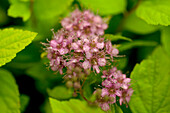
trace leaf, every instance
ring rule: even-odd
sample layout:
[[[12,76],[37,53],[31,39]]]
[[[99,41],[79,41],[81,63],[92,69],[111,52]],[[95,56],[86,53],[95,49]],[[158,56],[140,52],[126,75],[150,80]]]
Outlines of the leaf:
[[[31,42],[35,37],[38,34],[33,32],[27,31],[25,31],[17,29],[10,28],[8,29],[0,30],[0,54],[1,52],[0,57],[0,66],[4,65],[6,63],[11,61],[16,55],[16,53],[17,53],[25,48],[25,46],[26,46],[31,43]]]
[[[48,69],[47,70],[47,66],[43,63],[41,62],[37,64],[30,68],[26,71],[26,74],[34,79],[35,79],[36,83],[36,86],[39,91],[46,94],[46,89],[50,87],[53,87],[53,84],[60,83],[62,80],[62,75],[59,74]]]
[[[109,34],[105,34],[104,36],[105,38],[110,40],[113,41],[121,40],[132,41],[131,39],[120,35],[115,35]]]
[[[55,17],[61,14],[70,6],[73,1],[74,0],[66,0],[60,1],[62,0],[47,0],[49,1],[45,0],[36,0],[34,3],[34,10],[35,14],[37,17],[38,18],[42,19],[46,18],[50,18]]]
[[[158,25],[162,25],[166,26],[170,25],[170,1],[168,0],[146,0],[141,3],[136,11],[137,16],[144,20],[149,24]]]
[[[49,101],[48,97],[42,105],[41,105],[40,109],[41,113],[52,113],[52,111]]]
[[[20,107],[22,113],[23,112],[24,112],[29,103],[30,98],[29,97],[29,96],[22,94],[20,97],[21,109]]]
[[[114,15],[124,12],[126,8],[126,0],[79,0],[80,2],[81,3],[87,8],[92,10],[93,11],[102,15],[109,15],[114,14]]]
[[[20,113],[20,106],[19,93],[17,85],[14,78],[13,77],[11,73],[6,70],[2,69],[0,69],[0,90],[1,88],[0,93],[0,112],[3,113]]]
[[[112,113],[123,113],[123,112],[120,107],[116,104],[115,104],[111,106],[114,106],[113,109]]]
[[[49,98],[51,106],[53,113],[106,113],[99,108],[93,107],[88,106],[86,102],[85,101],[81,101],[76,99],[72,99],[68,101],[59,101],[52,98]]]
[[[33,42],[29,45],[23,50],[16,55],[18,56],[14,58],[13,61],[7,64],[6,63],[6,67],[9,67],[15,69],[27,69],[34,66],[35,65],[40,61],[40,51],[41,53],[40,47],[40,43],[38,42]]]
[[[170,27],[165,27],[161,32],[161,41],[163,45],[163,47],[169,56],[170,56],[170,44],[169,46],[170,42]]]
[[[118,47],[119,51],[124,51],[135,47],[146,46],[156,46],[157,44],[157,42],[151,41],[135,40],[137,41],[127,42],[129,43],[123,43]]]
[[[170,72],[169,68],[170,64],[170,60],[168,56],[166,55],[161,47],[158,47],[148,59],[142,61],[141,63],[136,65],[131,74],[131,78],[133,82],[132,85],[133,85],[134,93],[131,98],[131,100],[129,104],[131,109],[133,113],[167,113],[169,112],[170,104],[169,105],[170,99],[170,92],[169,88],[170,84]]]
[[[72,89],[69,89],[64,86],[57,86],[52,89],[47,89],[47,91],[50,97],[54,97],[52,98],[63,100],[64,99],[68,99],[72,97],[73,91]]]
[[[10,6],[8,10],[8,16],[15,17],[13,18],[22,17],[23,19],[23,21],[27,21],[30,17],[31,16],[31,12],[29,8],[29,4],[24,2],[18,2],[20,3],[15,3],[11,5]]]
[[[143,20],[137,17],[135,13],[132,13],[132,14],[128,16],[128,17],[125,21],[124,29],[125,29],[132,32],[139,34],[146,34],[154,32],[157,30],[158,30],[158,26],[156,26],[148,24]]]

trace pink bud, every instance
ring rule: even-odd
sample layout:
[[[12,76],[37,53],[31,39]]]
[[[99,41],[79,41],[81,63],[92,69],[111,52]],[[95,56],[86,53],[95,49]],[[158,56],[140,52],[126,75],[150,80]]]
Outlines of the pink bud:
[[[112,53],[114,55],[115,55],[119,54],[119,50],[115,48],[113,48]]]
[[[98,23],[102,23],[102,18],[100,16],[96,16],[93,18],[94,22]]]
[[[55,47],[59,44],[55,41],[57,40],[51,40],[50,42],[50,46],[54,48],[57,48]]]
[[[96,72],[96,73],[100,73],[100,69],[99,69],[98,65],[94,65],[93,68]]]

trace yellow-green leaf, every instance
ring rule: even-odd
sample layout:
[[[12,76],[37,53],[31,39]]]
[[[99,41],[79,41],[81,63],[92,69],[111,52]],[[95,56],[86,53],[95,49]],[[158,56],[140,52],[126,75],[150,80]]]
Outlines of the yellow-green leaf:
[[[14,78],[13,77],[11,73],[6,70],[2,69],[0,69],[0,90],[1,88],[0,93],[0,112],[3,113],[20,113],[20,106],[19,93],[17,85]]]
[[[79,0],[81,4],[82,3],[86,8],[88,8],[97,13],[102,15],[106,15],[117,14],[124,12],[126,8],[126,0]]]
[[[26,46],[31,43],[31,42],[35,37],[38,34],[33,32],[20,30],[18,29],[8,28],[6,29],[0,30],[0,66],[4,65],[5,63],[9,62],[15,57],[18,52],[25,48],[25,46]]]
[[[170,25],[170,0],[143,0],[143,1],[139,6],[136,12],[138,17],[139,17],[144,20],[149,24],[158,25],[162,25],[166,26]]]
[[[170,59],[165,53],[161,47],[158,47],[149,58],[136,65],[131,74],[132,83],[134,91],[129,104],[131,109],[133,113],[169,113],[170,103],[170,89],[169,91],[170,85],[170,72],[169,68],[170,64]]]

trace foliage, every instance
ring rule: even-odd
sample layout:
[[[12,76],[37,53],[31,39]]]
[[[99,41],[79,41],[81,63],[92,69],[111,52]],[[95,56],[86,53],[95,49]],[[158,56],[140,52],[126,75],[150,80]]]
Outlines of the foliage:
[[[0,101],[1,99],[0,104],[1,104],[0,108],[1,112],[8,113],[20,113],[20,107],[19,92],[18,87],[16,83],[14,78],[13,77],[11,73],[6,70],[2,69],[0,69],[0,86],[1,90],[0,95]]]
[[[103,37],[112,41],[113,47],[119,48],[119,54],[110,65],[115,66],[132,79],[131,82],[134,92],[127,108],[126,105],[120,106],[119,100],[114,104],[110,106],[111,110],[107,113],[168,113],[170,106],[170,93],[169,89],[170,83],[170,31],[170,0],[1,0],[0,3],[0,80],[0,112],[5,113],[29,113],[33,112],[52,113],[88,113],[105,113],[99,107],[89,104],[81,97],[81,93],[75,96],[74,94],[75,90],[71,88],[67,88],[65,84],[64,77],[57,72],[52,71],[49,67],[49,60],[45,58],[47,54],[43,52],[45,48],[41,43],[48,43],[52,36],[51,28],[56,32],[61,28],[61,20],[70,14],[74,9],[89,10],[102,17],[108,26]],[[80,82],[84,84],[83,87],[82,85],[84,97],[92,101],[97,98],[92,94],[95,90],[102,87],[101,73],[97,74],[92,73],[84,79],[86,80]],[[64,69],[62,73],[67,73]],[[102,71],[106,68],[100,68]]]
[[[37,34],[29,31],[16,30],[12,28],[9,29],[0,30],[0,37],[1,39],[0,44],[1,42],[0,51],[1,55],[0,56],[0,66],[4,65],[6,63],[11,61],[11,59],[12,59],[17,55],[15,54],[25,48],[25,46],[27,46],[35,37],[36,35]]]
[[[133,80],[132,84],[135,91],[131,99],[130,106],[133,112],[136,113],[152,113],[159,112],[157,113],[167,112],[169,111],[170,103],[169,105],[170,97],[170,91],[168,90],[170,85],[170,72],[169,67],[170,63],[170,59],[165,53],[162,49],[161,47],[158,47],[149,58],[143,61],[139,64],[137,64],[131,74],[131,77]]]

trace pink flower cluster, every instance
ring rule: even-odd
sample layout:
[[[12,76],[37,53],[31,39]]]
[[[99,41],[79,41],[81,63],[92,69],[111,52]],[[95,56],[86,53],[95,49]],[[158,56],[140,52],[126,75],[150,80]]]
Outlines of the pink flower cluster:
[[[106,23],[104,23],[104,22],[100,16],[96,15],[95,15],[88,10],[86,10],[82,12],[80,10],[76,9],[75,11],[71,13],[71,16],[63,19],[61,23],[64,29],[65,29],[76,34],[78,36],[76,37],[84,36],[82,37],[87,37],[95,35],[104,35],[104,30],[108,27]]]
[[[55,34],[53,30],[53,38],[48,44],[44,44],[47,46],[47,51],[48,55],[47,56],[50,61],[50,66],[53,71],[59,71],[63,75],[63,68],[66,68],[67,70],[64,78],[68,87],[73,87],[75,90],[75,92],[81,88],[81,80],[88,76],[92,70],[97,73],[97,74],[101,72],[101,67],[108,66],[114,61],[113,57],[117,57],[119,53],[118,49],[113,47],[111,41],[105,39],[101,36],[104,34],[104,30],[107,28],[107,24],[104,22],[100,16],[94,14],[87,10],[82,12],[77,9],[69,16],[63,19],[61,23],[63,28],[62,28],[57,32]],[[103,75],[101,76],[104,80],[102,83],[103,88],[98,99],[96,100],[99,104],[103,110],[107,111],[109,108],[109,104],[112,104],[116,102],[116,96],[120,97],[120,104],[124,103],[129,102],[131,96],[133,91],[129,86],[130,79],[125,77],[127,76],[120,71],[115,68],[110,69],[112,70],[107,71],[103,71]]]
[[[102,79],[103,77],[104,81],[102,83],[103,89],[102,87],[101,96],[102,97],[97,100],[100,104],[99,104],[104,111],[106,111],[110,109],[109,104],[112,104],[116,102],[116,97],[118,96],[120,98],[119,101],[121,106],[123,102],[124,104],[125,102],[125,104],[129,102],[130,100],[130,98],[133,92],[132,88],[128,87],[130,86],[130,83],[131,79],[130,78],[126,78],[126,75],[125,74],[121,74],[123,73],[115,67],[113,68],[108,71],[103,71]],[[105,98],[108,98],[106,101]]]
[[[48,49],[48,54],[47,56],[49,60],[50,58],[50,65],[52,70],[55,71],[59,70],[61,75],[63,73],[62,70],[65,67],[74,67],[75,64],[78,65],[85,70],[93,68],[94,71],[96,71],[96,73],[100,73],[100,71],[99,67],[101,67],[106,66],[107,62],[113,61],[113,56],[118,56],[116,55],[120,52],[115,48],[113,48],[111,42],[109,41],[103,40],[105,39],[98,36],[82,37],[76,37],[73,35],[71,36],[66,33],[69,32],[61,28],[61,30],[54,34],[53,40],[50,41],[50,46],[46,49]]]

